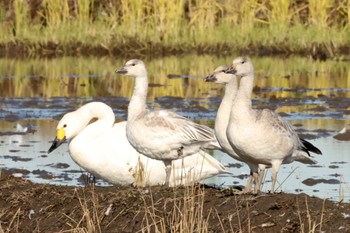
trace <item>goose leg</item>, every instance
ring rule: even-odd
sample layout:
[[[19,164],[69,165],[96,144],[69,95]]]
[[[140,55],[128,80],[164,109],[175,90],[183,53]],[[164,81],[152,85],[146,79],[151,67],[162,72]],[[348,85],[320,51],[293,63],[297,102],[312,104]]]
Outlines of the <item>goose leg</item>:
[[[257,180],[258,178],[258,183],[256,185],[259,192],[261,189],[263,179],[264,175],[264,174],[266,167],[265,165],[260,164],[259,167],[258,176]]]
[[[259,172],[258,171],[254,171],[253,174],[255,186],[254,191],[255,194],[259,194],[260,192],[259,176]]]
[[[170,185],[170,178],[172,166],[172,161],[170,160],[164,160],[165,167],[166,173],[165,185],[169,187]]]
[[[252,172],[250,172],[250,175],[246,184],[243,190],[243,193],[250,193],[252,191],[252,187],[254,179]]]
[[[275,186],[277,179],[277,175],[279,170],[280,164],[281,166],[282,161],[275,161],[272,163],[272,167],[271,170],[272,174],[271,179],[272,177],[272,182],[271,193],[273,194],[275,191]]]
[[[254,174],[255,173],[258,171],[258,167],[254,164],[248,163],[248,165],[250,169],[250,175],[246,185],[243,191],[243,193],[251,193],[252,191],[252,187],[254,182],[256,185],[256,178]]]

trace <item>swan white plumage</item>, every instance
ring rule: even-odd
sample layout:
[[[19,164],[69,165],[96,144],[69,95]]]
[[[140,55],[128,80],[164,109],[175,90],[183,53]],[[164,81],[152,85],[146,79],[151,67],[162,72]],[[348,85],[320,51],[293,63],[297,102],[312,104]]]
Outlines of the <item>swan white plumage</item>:
[[[69,145],[69,152],[73,160],[81,167],[95,176],[113,184],[122,185],[128,185],[133,184],[137,186],[160,185],[164,184],[166,179],[166,173],[164,163],[161,161],[150,159],[139,153],[131,146],[126,137],[126,121],[114,124],[115,118],[112,109],[106,104],[99,102],[91,102],[81,107],[75,111],[65,114],[58,124],[57,129],[56,137],[52,145],[49,150],[49,154],[66,140],[70,140]],[[171,175],[169,186],[181,185],[185,185],[222,173],[228,173],[222,164],[208,154],[203,151],[199,151],[181,160],[174,160],[172,164],[173,169]],[[97,118],[97,120],[89,124],[90,120]]]
[[[229,121],[232,103],[233,102],[237,92],[237,79],[235,75],[231,74],[226,74],[224,71],[228,69],[228,66],[220,66],[215,69],[213,73],[204,78],[206,82],[212,82],[225,85],[225,92],[220,105],[218,109],[215,121],[215,126],[214,128],[217,139],[219,143],[225,152],[230,156],[235,159],[245,163],[249,166],[250,170],[250,175],[247,183],[244,189],[244,192],[252,192],[252,187],[253,181],[255,178],[255,185],[259,184],[259,178],[252,176],[258,176],[258,165],[253,163],[247,162],[238,154],[234,151],[227,138],[226,131]],[[259,173],[262,177],[263,172]],[[259,190],[256,186],[255,191]]]
[[[240,84],[237,95],[232,104],[229,123],[227,129],[227,136],[230,143],[234,150],[247,161],[252,163],[263,164],[272,168],[272,186],[271,193],[275,192],[275,185],[279,168],[282,163],[289,163],[296,161],[307,164],[313,164],[317,163],[314,159],[310,158],[310,151],[321,155],[321,151],[310,143],[302,139],[300,139],[290,123],[286,121],[276,113],[268,109],[258,110],[252,108],[251,96],[254,83],[254,68],[250,58],[239,57],[234,59],[232,65],[224,72],[234,74],[240,78]]]
[[[133,94],[128,107],[128,116],[126,130],[127,137],[131,145],[139,152],[150,158],[163,161],[167,168],[167,178],[169,178],[171,167],[171,161],[177,159],[196,153],[202,148],[221,148],[216,139],[214,130],[204,125],[197,124],[184,117],[169,111],[164,110],[156,111],[149,111],[146,106],[146,101],[148,89],[148,76],[146,68],[142,60],[132,59],[125,64],[121,69],[116,70],[116,73],[122,74],[136,78]]]

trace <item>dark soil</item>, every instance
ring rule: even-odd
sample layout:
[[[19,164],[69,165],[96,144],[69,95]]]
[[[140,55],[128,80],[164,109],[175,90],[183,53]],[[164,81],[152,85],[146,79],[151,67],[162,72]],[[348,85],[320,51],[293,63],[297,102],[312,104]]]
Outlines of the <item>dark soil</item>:
[[[92,46],[88,44],[84,44],[78,41],[65,44],[58,43],[49,41],[45,43],[25,42],[18,42],[0,43],[0,57],[19,58],[34,57],[32,56],[49,58],[65,56],[119,56],[160,57],[171,55],[196,54],[209,54],[213,55],[238,53],[259,56],[286,56],[293,55],[307,56],[317,60],[323,60],[332,59],[344,61],[349,61],[349,58],[332,56],[327,53],[325,44],[317,44],[318,50],[312,51],[314,45],[311,45],[306,49],[302,47],[298,50],[291,50],[286,44],[277,44],[273,46],[267,45],[250,45],[241,48],[233,49],[232,45],[224,43],[219,43],[212,45],[163,46],[163,44],[151,41],[140,41],[129,39],[128,44],[123,44],[117,43],[108,50],[101,45]],[[349,55],[350,46],[343,45],[333,52],[338,55]]]
[[[222,190],[200,185],[184,188],[176,188],[154,187],[147,189],[139,189],[132,187],[77,187],[36,184],[21,178],[15,178],[8,172],[2,170],[0,182],[0,232],[134,232],[143,231],[155,232],[157,227],[158,231],[175,232],[198,232],[203,229],[212,232],[274,232],[344,232],[350,232],[350,203],[337,203],[301,194],[296,195],[283,193],[273,194],[265,194],[260,196],[235,194],[232,190]]]

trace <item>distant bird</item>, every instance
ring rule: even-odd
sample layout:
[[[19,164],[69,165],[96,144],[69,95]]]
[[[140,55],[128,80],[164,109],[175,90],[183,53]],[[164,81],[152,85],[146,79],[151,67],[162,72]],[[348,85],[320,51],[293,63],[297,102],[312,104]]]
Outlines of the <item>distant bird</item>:
[[[341,141],[350,141],[350,125],[347,125],[335,135],[332,137],[334,138]]]
[[[229,122],[231,109],[232,104],[236,96],[237,90],[237,79],[235,75],[231,74],[226,74],[224,71],[228,69],[228,66],[220,66],[215,69],[213,73],[204,78],[206,82],[212,82],[225,85],[225,93],[221,103],[218,109],[215,122],[215,132],[217,139],[219,143],[223,149],[229,156],[237,160],[244,162],[249,166],[250,170],[250,176],[248,181],[244,189],[244,192],[252,192],[252,187],[253,181],[254,179],[257,186],[260,182],[259,181],[262,177],[264,172],[259,173],[261,177],[258,177],[259,172],[258,168],[258,164],[247,162],[238,154],[234,151],[227,138],[226,131]],[[259,187],[255,186],[255,191],[257,191]]]
[[[275,192],[275,185],[279,168],[282,163],[289,163],[296,161],[307,164],[316,164],[317,162],[309,156],[311,151],[317,154],[322,154],[320,150],[307,141],[300,139],[290,123],[286,121],[276,113],[268,109],[258,110],[252,108],[252,103],[251,98],[254,82],[254,68],[250,58],[239,57],[234,59],[232,65],[224,72],[233,74],[240,78],[240,84],[238,92],[233,102],[231,110],[229,123],[227,129],[227,136],[230,143],[234,150],[246,161],[257,164],[264,164],[272,167],[272,184],[271,193]]]
[[[106,104],[99,102],[91,102],[72,112],[66,113],[58,123],[56,137],[48,151],[50,153],[67,140],[69,140],[69,152],[73,160],[80,166],[93,175],[113,184],[120,185],[128,185],[132,184],[136,186],[163,185],[166,180],[166,169],[163,162],[158,160],[150,159],[139,153],[131,146],[126,137],[126,121],[114,124],[115,118],[112,109]],[[173,169],[171,175],[170,186],[181,185],[186,185],[219,174],[228,172],[221,163],[205,152],[200,150],[198,153],[194,153],[183,159],[174,160],[172,164]],[[98,119],[91,123],[92,119]]]
[[[129,104],[126,131],[127,137],[131,145],[139,152],[150,158],[163,161],[167,169],[167,182],[169,184],[171,168],[171,161],[191,155],[200,151],[200,149],[208,149],[220,148],[215,135],[214,130],[204,125],[197,124],[184,117],[172,112],[164,110],[156,111],[151,111],[147,109],[146,102],[148,87],[148,76],[146,68],[142,60],[134,59],[127,62],[124,67],[116,70],[116,73],[130,76],[135,78],[135,84],[133,94]]]
[[[16,132],[21,133],[27,133],[28,131],[28,127],[25,127],[23,126],[19,123],[17,123],[16,126]]]

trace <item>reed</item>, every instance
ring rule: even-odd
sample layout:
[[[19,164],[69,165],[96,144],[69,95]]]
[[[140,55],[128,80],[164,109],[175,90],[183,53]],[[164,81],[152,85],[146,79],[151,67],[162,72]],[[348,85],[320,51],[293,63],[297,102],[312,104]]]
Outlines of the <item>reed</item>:
[[[346,46],[350,38],[349,27],[350,3],[346,0],[339,0],[337,4],[327,0],[306,0],[302,1],[272,0],[262,2],[258,0],[230,1],[207,0],[184,1],[186,0],[173,1],[157,0],[153,1],[119,0],[97,1],[69,0],[43,0],[40,7],[34,11],[31,1],[14,0],[10,6],[0,5],[0,16],[5,19],[0,22],[1,33],[0,38],[0,44],[6,44],[14,41],[26,45],[27,53],[35,55],[49,52],[59,54],[79,54],[83,52],[87,53],[86,48],[90,48],[94,51],[101,49],[106,54],[126,53],[143,54],[157,53],[194,52],[219,53],[225,51],[233,52],[244,49],[256,51],[260,47],[264,47],[274,50],[302,53],[311,48],[313,43],[334,43],[335,48]],[[55,43],[54,49],[46,44],[51,42]],[[14,17],[1,16],[14,14]]]
[[[22,39],[26,38],[28,36],[29,24],[29,7],[27,3],[27,2],[19,0],[14,0],[13,3],[13,9],[15,17],[14,26],[13,25],[14,34],[15,38]]]
[[[325,28],[328,26],[329,10],[332,6],[332,1],[324,0],[309,0],[309,20],[310,24],[315,26],[318,27]]]
[[[152,193],[152,190],[150,190],[149,198],[144,195],[142,197],[144,204],[144,211],[140,213],[144,215],[141,232],[178,232],[182,233],[199,232],[208,232],[208,220],[210,216],[204,217],[204,200],[205,192],[203,187],[196,185],[191,185],[183,188],[174,188],[174,197],[166,198],[163,207],[159,207],[159,200],[155,200]]]

